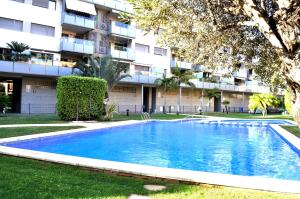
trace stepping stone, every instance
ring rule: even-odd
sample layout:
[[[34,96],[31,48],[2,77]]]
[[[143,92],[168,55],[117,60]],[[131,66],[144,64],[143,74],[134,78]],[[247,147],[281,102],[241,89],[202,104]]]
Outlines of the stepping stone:
[[[130,199],[150,199],[150,197],[141,195],[132,194],[127,198]]]
[[[165,187],[167,186],[157,185],[144,185],[144,187],[146,190],[153,191],[161,191],[167,188]]]

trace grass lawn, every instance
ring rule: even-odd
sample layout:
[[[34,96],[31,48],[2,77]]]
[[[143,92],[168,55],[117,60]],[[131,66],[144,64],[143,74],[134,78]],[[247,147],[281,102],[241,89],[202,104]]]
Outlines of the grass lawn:
[[[267,117],[262,117],[262,115],[261,114],[257,114],[239,113],[231,113],[227,114],[225,113],[221,113],[217,112],[219,113],[204,113],[204,115],[209,116],[225,117],[230,118],[248,119],[284,119],[293,120],[293,117],[288,115],[284,115],[276,114],[277,115],[272,114],[265,116]]]
[[[181,183],[169,182],[162,181],[119,176],[89,170],[77,167],[64,165],[55,164],[33,160],[0,155],[0,198],[68,198],[126,198],[132,194],[144,195],[153,198],[193,198],[197,199],[202,198],[290,198],[300,198],[300,195],[296,195],[276,193],[224,187],[220,186],[202,185],[189,185]],[[58,130],[68,129],[74,127],[27,127],[25,128],[1,128],[1,137],[12,137],[18,135],[23,135],[37,133],[42,133]],[[147,184],[152,184],[167,185],[167,190],[156,192],[147,191],[142,187]]]
[[[82,126],[54,126],[52,127],[16,127],[4,128],[0,128],[0,138],[4,138],[20,136],[27,135],[42,133],[52,132],[66,130],[82,128]]]
[[[57,115],[29,115],[24,115],[12,114],[8,114],[6,115],[0,115],[0,125],[19,124],[45,124],[58,123],[62,123],[65,121],[61,121]]]
[[[193,198],[197,199],[202,198],[300,198],[300,196],[274,193],[232,188],[228,188],[219,186],[199,185],[188,185],[180,183],[173,183],[155,180],[147,180],[136,178],[124,177],[92,171],[75,167],[48,163],[38,161],[19,158],[3,156],[0,155],[0,198],[87,198],[126,198],[132,194],[146,195],[152,198]],[[142,187],[146,184],[158,184],[167,186],[166,190],[158,192],[149,192]]]
[[[288,126],[282,125],[280,126],[296,136],[300,138],[300,130],[298,126]]]

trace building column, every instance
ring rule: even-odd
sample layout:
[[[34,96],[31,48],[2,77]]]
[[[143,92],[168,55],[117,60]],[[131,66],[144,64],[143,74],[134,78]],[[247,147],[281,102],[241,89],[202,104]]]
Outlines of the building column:
[[[219,111],[223,112],[223,103],[222,105],[223,99],[223,91],[221,91],[221,110]]]
[[[244,97],[245,99],[245,93],[243,91],[242,96],[242,107],[244,112],[245,101]]]
[[[143,112],[143,104],[144,98],[143,100],[144,95],[143,97],[144,93],[144,84],[141,84],[141,112]]]

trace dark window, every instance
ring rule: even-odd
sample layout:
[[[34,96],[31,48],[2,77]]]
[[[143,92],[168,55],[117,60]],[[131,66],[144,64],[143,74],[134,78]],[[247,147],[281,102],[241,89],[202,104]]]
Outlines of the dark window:
[[[11,29],[11,30],[22,31],[23,29],[23,22],[18,20],[3,18],[0,17],[0,28]]]
[[[32,0],[32,5],[40,7],[49,9],[54,10],[55,10],[56,6],[56,1],[54,0]]]
[[[20,3],[24,3],[24,0],[11,0],[13,1],[20,2]]]
[[[46,36],[50,36],[54,37],[55,35],[55,28],[50,26],[48,26],[37,24],[32,23],[31,26],[31,33],[38,34]]]

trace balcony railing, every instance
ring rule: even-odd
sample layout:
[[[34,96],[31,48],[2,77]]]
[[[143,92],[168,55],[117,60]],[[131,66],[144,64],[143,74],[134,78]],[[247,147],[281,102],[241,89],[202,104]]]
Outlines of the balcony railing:
[[[95,20],[90,18],[85,17],[73,14],[68,13],[64,13],[63,16],[63,24],[68,24],[76,26],[83,27],[89,29],[94,29],[95,27]]]
[[[133,49],[129,48],[121,48],[117,47],[119,48],[112,48],[111,51],[111,56],[114,58],[128,60],[133,60],[131,61],[135,60],[135,51],[134,53]]]
[[[29,62],[20,62],[6,61],[0,60],[0,72],[12,73],[25,74],[36,75],[55,76],[63,76],[72,74],[72,68],[59,66],[46,65],[36,64],[32,64]]]
[[[88,0],[86,1],[91,2],[97,5],[103,6],[108,8],[113,9],[120,11],[129,13],[133,14],[133,7],[129,4],[125,2],[114,0]]]
[[[89,40],[79,39],[66,37],[62,37],[61,40],[61,50],[64,51],[74,52],[86,54],[93,54],[94,52],[94,42]]]
[[[113,21],[111,22],[110,33],[113,34],[114,34],[127,37],[131,38],[135,38],[136,36],[136,30],[134,26],[126,24],[125,24],[117,21]]]
[[[192,63],[190,63],[182,61],[171,60],[171,68],[174,68],[178,66],[179,68],[184,69],[192,69]]]
[[[248,75],[246,70],[241,70],[234,72],[234,76],[237,77],[243,78],[247,78]]]

